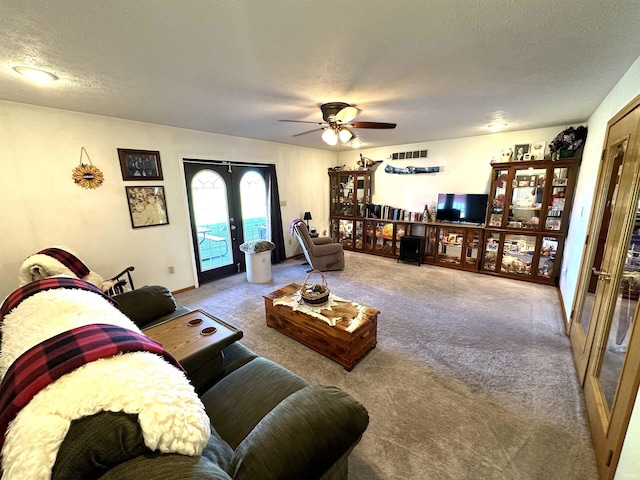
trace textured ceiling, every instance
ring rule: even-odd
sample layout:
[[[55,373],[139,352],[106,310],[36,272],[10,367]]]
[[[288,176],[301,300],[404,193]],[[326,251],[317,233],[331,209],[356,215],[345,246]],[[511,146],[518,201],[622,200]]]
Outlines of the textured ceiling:
[[[282,143],[329,149],[317,133],[292,137],[315,126],[296,123],[281,123],[279,119],[322,121],[319,104],[337,100],[355,105],[362,111],[357,120],[398,123],[396,130],[356,130],[365,148],[485,134],[495,116],[504,118],[508,131],[584,122],[640,54],[640,6],[637,0],[583,0],[550,2],[546,0],[423,0],[408,1],[342,0],[187,0],[99,0],[1,0],[0,5],[0,99]],[[50,68],[61,80],[46,87],[25,83],[11,68],[23,64]]]

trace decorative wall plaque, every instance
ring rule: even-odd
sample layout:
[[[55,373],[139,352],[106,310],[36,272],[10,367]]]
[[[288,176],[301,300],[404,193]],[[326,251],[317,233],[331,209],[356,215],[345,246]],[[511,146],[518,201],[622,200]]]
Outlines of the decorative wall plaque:
[[[81,147],[80,163],[72,172],[72,177],[75,183],[80,186],[87,189],[92,189],[100,187],[104,180],[104,175],[98,168],[93,165],[84,147]],[[84,164],[82,160],[83,152],[87,157],[89,164]]]

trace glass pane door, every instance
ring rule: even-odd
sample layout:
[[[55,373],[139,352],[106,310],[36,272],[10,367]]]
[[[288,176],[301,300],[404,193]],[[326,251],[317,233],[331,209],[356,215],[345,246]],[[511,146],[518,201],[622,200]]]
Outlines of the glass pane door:
[[[464,231],[460,229],[441,227],[439,235],[439,249],[437,259],[438,263],[442,263],[450,265],[460,265],[462,260],[462,251],[464,240]]]
[[[220,174],[211,170],[201,170],[192,179],[190,187],[194,209],[193,213],[198,236],[198,256],[201,271],[205,272],[217,268],[232,265],[233,259],[229,247],[231,243],[231,225],[227,199],[228,195],[227,184]]]
[[[466,269],[476,271],[478,270],[479,252],[481,247],[482,235],[482,230],[476,229],[468,229],[466,233],[466,241],[465,248],[466,248],[464,260]]]
[[[539,169],[527,168],[529,169],[516,170],[514,178],[512,182],[512,195],[511,202],[509,206],[508,221],[507,226],[512,228],[533,229],[539,229],[540,217],[543,201],[544,186],[546,179],[546,169]]]
[[[489,226],[494,226],[499,227],[503,226],[503,221],[506,198],[508,176],[509,170],[505,169],[503,170],[495,170],[492,186],[491,205],[490,209]]]
[[[531,267],[536,245],[536,236],[512,234],[507,234],[504,236],[503,251],[501,262],[501,271],[510,274],[532,276]]]
[[[565,207],[565,201],[568,185],[568,167],[559,167],[553,169],[553,174],[551,192],[546,213],[546,219],[544,225],[545,230],[557,231],[561,230],[563,226]]]
[[[267,240],[271,240],[271,229],[268,223],[267,206],[267,198],[266,183],[264,177],[255,171],[249,171],[243,175],[240,181],[240,191],[243,226],[243,233],[244,241]]]
[[[245,266],[245,255],[239,248],[242,243],[254,240],[271,239],[271,228],[268,215],[269,207],[265,177],[260,170],[252,167],[224,165],[195,160],[189,160],[184,163],[185,176],[196,267],[199,283],[203,283],[243,271]]]
[[[546,236],[542,238],[542,243],[538,263],[537,276],[540,278],[550,279],[555,278],[554,272],[556,268],[555,261],[556,256],[560,243],[558,237]]]

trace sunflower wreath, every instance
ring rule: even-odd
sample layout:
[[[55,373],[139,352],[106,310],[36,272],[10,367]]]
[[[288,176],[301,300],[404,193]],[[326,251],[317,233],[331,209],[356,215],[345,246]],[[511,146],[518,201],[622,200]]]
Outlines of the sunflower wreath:
[[[98,168],[93,165],[84,147],[81,147],[80,164],[72,172],[72,177],[75,183],[80,186],[87,189],[92,189],[100,187],[104,181],[104,175]],[[82,156],[83,152],[87,157],[90,164],[86,164],[82,163]]]

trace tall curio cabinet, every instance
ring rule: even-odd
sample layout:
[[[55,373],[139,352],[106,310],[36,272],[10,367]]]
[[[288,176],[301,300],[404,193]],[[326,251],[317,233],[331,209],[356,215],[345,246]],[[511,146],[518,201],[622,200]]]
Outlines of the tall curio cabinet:
[[[331,236],[334,242],[340,242],[345,249],[362,251],[364,246],[363,232],[367,206],[371,203],[374,171],[377,164],[367,170],[341,171],[329,171],[330,185],[330,220]]]
[[[541,160],[503,163],[493,163],[486,225],[484,239],[484,248],[481,271],[540,283],[558,284],[562,256],[580,158],[567,158],[554,161]]]

